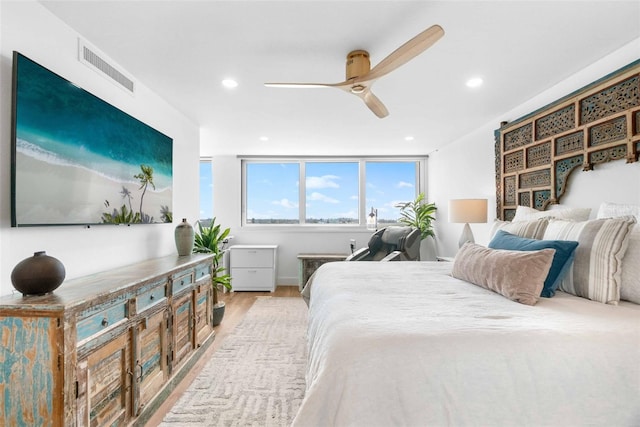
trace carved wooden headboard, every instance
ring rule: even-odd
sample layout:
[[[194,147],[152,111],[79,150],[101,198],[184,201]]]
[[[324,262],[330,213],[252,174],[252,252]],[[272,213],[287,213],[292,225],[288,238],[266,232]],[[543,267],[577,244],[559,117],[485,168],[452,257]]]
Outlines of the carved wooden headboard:
[[[519,204],[541,210],[552,204],[559,203],[568,186],[568,180],[572,172],[578,168],[588,172],[596,164],[625,158],[627,163],[637,162],[640,151],[640,59],[625,67],[551,104],[510,123],[503,122],[495,133],[497,209],[497,218],[511,221]]]

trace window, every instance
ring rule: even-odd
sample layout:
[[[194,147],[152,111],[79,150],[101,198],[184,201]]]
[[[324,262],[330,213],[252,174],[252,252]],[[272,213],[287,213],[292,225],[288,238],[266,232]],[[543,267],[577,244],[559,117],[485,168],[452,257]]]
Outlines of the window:
[[[359,224],[359,164],[355,162],[307,162],[305,166],[305,207],[306,211],[305,224]]]
[[[400,216],[395,204],[414,200],[420,191],[425,169],[426,158],[395,159],[312,158],[307,160],[243,159],[243,225],[264,224],[333,225],[365,225],[372,208],[378,212],[378,224],[385,225],[394,224]]]
[[[299,224],[299,189],[300,167],[299,163],[248,163],[245,170],[246,184],[245,198],[246,202],[246,224]]]
[[[210,221],[213,217],[213,172],[211,159],[206,159],[202,158],[200,162],[199,174],[200,180],[199,188],[200,192],[200,220],[204,222]]]
[[[377,223],[383,225],[395,224],[400,216],[400,210],[394,206],[401,202],[406,202],[414,200],[419,192],[415,190],[418,186],[418,165],[416,161],[410,162],[367,161],[366,166],[366,199],[367,215],[369,215],[372,207],[377,210]]]

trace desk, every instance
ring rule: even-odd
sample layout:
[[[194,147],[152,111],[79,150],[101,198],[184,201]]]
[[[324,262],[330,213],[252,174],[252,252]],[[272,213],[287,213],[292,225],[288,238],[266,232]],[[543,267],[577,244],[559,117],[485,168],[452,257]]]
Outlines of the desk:
[[[315,271],[318,268],[323,264],[328,262],[343,261],[348,257],[348,254],[311,253],[304,253],[297,256],[299,263],[299,288],[301,291],[309,278]]]

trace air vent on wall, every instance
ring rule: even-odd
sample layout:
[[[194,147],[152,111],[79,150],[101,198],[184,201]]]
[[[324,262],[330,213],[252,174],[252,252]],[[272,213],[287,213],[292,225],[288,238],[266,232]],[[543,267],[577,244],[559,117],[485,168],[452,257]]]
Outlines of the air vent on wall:
[[[133,94],[135,89],[135,85],[133,80],[129,78],[109,63],[106,56],[93,47],[88,45],[86,41],[79,39],[79,61],[83,63],[99,73],[131,94]]]

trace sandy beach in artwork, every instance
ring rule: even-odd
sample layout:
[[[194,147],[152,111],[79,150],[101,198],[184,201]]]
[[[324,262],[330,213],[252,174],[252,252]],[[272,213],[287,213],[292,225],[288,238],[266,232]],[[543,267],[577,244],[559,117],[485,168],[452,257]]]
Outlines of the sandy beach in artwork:
[[[129,183],[119,183],[86,169],[70,166],[57,165],[38,160],[18,152],[17,159],[20,165],[20,173],[16,182],[16,208],[18,224],[92,224],[101,223],[103,213],[112,213],[115,208],[119,211],[123,203],[129,210],[129,200],[121,195],[123,186],[129,190],[132,196],[131,205],[135,213],[139,210],[142,191],[139,184],[134,179]],[[144,195],[142,211],[153,217],[153,222],[161,222],[161,206],[168,206],[172,211],[172,189],[167,189],[161,192],[154,191],[150,185]],[[105,206],[105,201],[109,201],[109,207]]]

